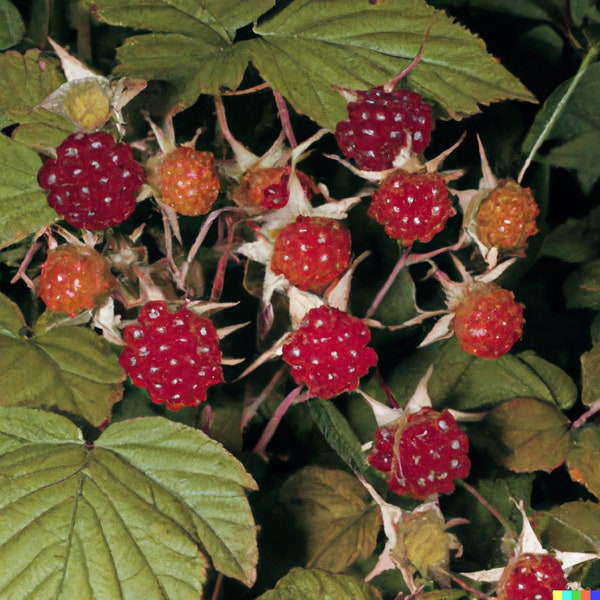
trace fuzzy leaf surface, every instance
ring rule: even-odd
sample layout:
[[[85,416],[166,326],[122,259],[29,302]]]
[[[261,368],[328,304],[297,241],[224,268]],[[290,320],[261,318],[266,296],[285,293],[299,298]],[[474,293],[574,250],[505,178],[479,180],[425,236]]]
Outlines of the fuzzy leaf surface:
[[[3,384],[0,405],[56,409],[84,419],[96,427],[100,425],[110,416],[112,405],[122,397],[122,385],[125,375],[109,345],[104,339],[90,329],[77,327],[56,327],[41,335],[28,339],[13,334],[14,326],[18,321],[20,314],[8,321],[7,301],[2,299],[2,321],[9,323],[10,330],[5,325],[0,332],[0,352],[3,358],[0,371]]]
[[[460,410],[479,410],[488,408],[515,397],[531,397],[543,400],[563,409],[571,408],[577,398],[577,389],[571,378],[561,369],[531,352],[524,352],[517,355],[507,354],[495,360],[483,360],[463,352],[455,338],[444,342],[436,343],[414,353],[395,370],[388,383],[398,401],[402,402],[411,396],[419,381],[425,374],[429,366],[433,364],[434,369],[428,385],[428,392],[435,408],[446,406]]]
[[[275,588],[261,595],[257,600],[322,600],[326,598],[351,598],[355,600],[381,600],[381,596],[378,591],[357,577],[339,574],[334,574],[318,569],[293,568],[277,583]]]
[[[371,499],[367,491],[354,476],[340,470],[309,466],[291,476],[282,486],[280,494],[281,501],[294,516],[296,524],[306,535],[307,566],[334,572],[340,572],[350,566],[360,557],[367,558],[374,552],[380,527],[379,509]]]
[[[45,193],[41,190],[37,182],[37,173],[42,163],[38,155],[27,147],[15,142],[4,135],[0,135],[0,249],[22,240],[42,227],[53,222],[58,215],[48,206]]]
[[[255,485],[239,463],[218,444],[199,431],[159,418],[136,419],[109,426],[92,447],[85,444],[80,431],[64,417],[30,409],[0,409],[0,536],[5,559],[0,574],[0,591],[4,598],[163,598],[198,599],[205,576],[206,561],[196,546],[201,544],[213,558],[223,560],[223,571],[235,577],[240,565],[250,576],[242,579],[249,584],[253,570],[252,555],[254,527],[243,489]],[[220,545],[229,549],[235,566],[222,556]],[[235,534],[236,543],[228,543]]]
[[[600,552],[600,505],[590,501],[574,501],[555,506],[548,510],[535,513],[532,518],[532,523],[544,546],[566,551],[577,552]]]
[[[367,465],[359,440],[345,418],[333,404],[329,401],[313,398],[307,402],[310,413],[314,421],[329,444],[348,465],[353,469],[357,469],[362,472]]]
[[[420,64],[407,76],[407,85],[428,99],[437,103],[450,115],[460,117],[479,112],[479,104],[486,105],[502,99],[535,100],[530,92],[488,54],[483,43],[464,28],[420,0],[388,0],[378,5],[372,5],[362,0],[296,0],[278,13],[260,23],[254,30],[261,38],[253,40],[252,61],[266,81],[281,93],[298,111],[307,115],[324,127],[334,131],[337,122],[346,118],[346,103],[333,86],[356,89],[366,89],[382,84],[400,73],[418,53],[427,27],[432,24]]]
[[[545,143],[553,146],[546,154],[538,154],[537,159],[551,165],[574,170],[584,191],[588,193],[600,176],[600,116],[595,106],[600,93],[600,63],[591,65],[583,75],[551,131]],[[530,130],[523,143],[523,148],[527,153],[533,145],[571,83],[569,80],[559,86],[546,101],[543,107],[538,113]]]
[[[146,29],[151,31],[179,33],[194,37],[210,38],[216,34],[231,44],[237,29],[253,22],[275,5],[275,0],[206,0],[199,2],[192,0],[94,0],[93,5],[96,16],[106,23],[138,29]]]
[[[13,3],[8,0],[0,0],[0,49],[5,49],[15,45],[21,40],[25,32],[25,25],[20,13]]]
[[[582,484],[592,493],[598,498],[600,498],[600,429],[595,425],[589,425],[574,431],[572,435],[573,446],[567,458],[567,466],[572,479]]]
[[[10,123],[21,122],[22,115],[29,114],[33,108],[59,87],[65,80],[64,76],[60,70],[58,62],[50,57],[41,58],[39,49],[32,49],[23,54],[14,51],[10,51],[0,55],[0,71],[3,75],[3,84],[0,88],[0,122],[4,126]]]
[[[509,469],[519,473],[527,473],[539,470],[550,472],[563,463],[569,451],[570,443],[568,432],[570,422],[561,411],[551,405],[532,398],[516,398],[491,409],[487,414],[482,424],[489,435],[489,451],[499,463]]]

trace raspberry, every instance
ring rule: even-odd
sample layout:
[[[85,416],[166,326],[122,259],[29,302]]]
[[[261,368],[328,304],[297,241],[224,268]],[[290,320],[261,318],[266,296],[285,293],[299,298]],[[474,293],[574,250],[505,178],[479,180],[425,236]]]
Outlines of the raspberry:
[[[539,209],[530,188],[523,188],[510,178],[499,182],[496,188],[484,199],[479,208],[475,221],[476,233],[480,241],[488,248],[495,247],[501,250],[511,250],[527,248],[527,239],[538,232],[535,221],[539,213]]]
[[[410,146],[415,153],[421,153],[429,143],[431,131],[431,106],[423,101],[419,94],[403,89],[387,92],[379,87],[365,92],[357,92],[357,100],[348,104],[348,120],[337,123],[335,135],[339,145],[346,157],[353,158],[361,169],[376,171],[392,168],[394,160],[401,150]]]
[[[185,307],[174,313],[169,312],[166,301],[150,301],[140,311],[137,324],[129,325],[122,330],[126,346],[120,357],[120,363],[135,385],[147,389],[152,402],[165,405],[169,410],[178,410],[185,406],[195,406],[206,400],[207,388],[224,381],[221,365],[221,354],[217,332],[210,320],[198,316]]]
[[[349,230],[337,220],[332,218],[298,216],[296,221],[286,226],[278,235],[275,241],[271,262],[271,269],[276,275],[283,274],[289,282],[304,291],[308,290],[320,293],[338,276],[349,267],[351,254],[351,238]]]
[[[199,152],[188,146],[180,146],[165,155],[158,169],[160,198],[162,202],[171,207],[180,214],[187,216],[199,216],[208,213],[218,196],[220,185],[219,178],[214,167],[214,155],[209,152]]]
[[[497,600],[553,600],[553,590],[564,590],[567,586],[561,565],[558,560],[549,554],[542,554],[526,553],[521,555],[504,569],[499,581],[497,591]]]
[[[463,295],[451,308],[455,314],[454,321],[454,332],[463,350],[468,353],[484,359],[495,359],[507,353],[521,336],[524,321],[523,316],[523,307],[515,301],[513,293],[494,284],[476,284],[467,290]]]
[[[378,470],[388,474],[388,486],[390,490],[400,495],[410,494],[413,498],[423,500],[434,493],[451,493],[454,489],[454,479],[467,477],[470,470],[470,461],[468,457],[469,442],[465,433],[460,429],[451,413],[446,408],[440,413],[431,408],[422,408],[421,410],[408,416],[404,425],[392,423],[377,430],[375,448],[368,458],[369,463]]]
[[[309,310],[299,328],[289,336],[283,347],[282,353],[284,361],[291,366],[291,373],[297,384],[306,384],[310,393],[323,399],[330,399],[342,393],[355,390],[360,380],[377,361],[377,356],[374,350],[367,346],[371,336],[368,328],[358,319],[336,308],[322,306]]]
[[[94,308],[109,296],[115,285],[116,281],[110,270],[109,263],[97,252],[93,248],[62,245],[48,252],[48,256],[42,267],[39,281],[38,294],[49,309],[58,312],[65,312],[72,316],[81,311]]]
[[[451,204],[446,184],[442,176],[437,173],[410,173],[399,168],[386,177],[373,195],[368,214],[383,226],[389,237],[400,240],[406,247],[415,241],[428,242],[443,229],[447,219],[457,213]]]
[[[116,144],[112,136],[104,131],[94,133],[77,133],[69,135],[57,149],[57,158],[48,160],[42,166],[38,174],[38,184],[49,192],[47,200],[49,205],[73,227],[101,230],[116,225],[124,221],[133,213],[136,203],[135,195],[146,179],[143,167],[133,159],[131,149],[125,144]]]

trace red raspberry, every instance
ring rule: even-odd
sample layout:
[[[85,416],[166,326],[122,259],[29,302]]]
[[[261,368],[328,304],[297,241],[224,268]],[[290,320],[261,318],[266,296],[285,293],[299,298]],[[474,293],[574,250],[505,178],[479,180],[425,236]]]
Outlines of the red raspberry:
[[[385,178],[373,195],[368,214],[383,226],[389,236],[402,242],[405,247],[416,241],[427,242],[443,229],[447,220],[456,213],[451,204],[445,180],[437,173],[411,173],[398,169]]]
[[[67,245],[62,245],[48,252],[48,256],[42,267],[39,281],[38,294],[49,309],[58,312],[65,312],[72,316],[81,311],[94,308],[109,296],[115,285],[116,281],[105,258],[93,249],[88,247],[78,247]]]
[[[504,569],[498,584],[497,593],[498,600],[553,600],[553,590],[565,590],[567,586],[562,567],[558,560],[549,554],[542,554],[526,553],[521,555]]]
[[[304,291],[308,290],[320,293],[343,272],[349,267],[351,254],[351,238],[349,230],[337,220],[332,218],[299,216],[295,221],[282,229],[275,240],[271,262],[271,269],[276,274],[283,274],[289,282]]]
[[[325,399],[330,399],[342,393],[355,390],[360,380],[377,361],[377,356],[374,350],[367,346],[371,336],[368,328],[357,318],[351,316],[339,309],[322,306],[310,310],[297,330],[290,334],[283,347],[283,360],[291,366],[291,373],[296,383],[306,385],[312,395]]]
[[[291,166],[287,165],[283,167],[259,167],[250,169],[244,173],[239,186],[234,192],[234,200],[241,206],[262,208],[267,210],[284,208],[289,200],[289,182],[291,170]],[[306,195],[310,200],[313,184],[309,177],[304,173],[296,171]]]
[[[450,308],[455,313],[454,322],[454,332],[463,350],[468,353],[484,359],[494,359],[506,354],[521,337],[524,320],[523,315],[523,306],[515,301],[513,293],[494,284],[479,284],[472,285]]]
[[[538,231],[535,220],[539,213],[539,209],[530,188],[523,188],[513,180],[507,179],[499,182],[496,188],[484,199],[479,208],[475,221],[476,233],[480,241],[488,248],[495,247],[501,250],[515,250],[527,248],[527,239]]]
[[[171,207],[180,214],[187,216],[199,216],[208,213],[219,195],[220,182],[214,166],[214,155],[209,152],[199,152],[188,146],[180,146],[164,156],[158,169],[160,198],[163,203]]]
[[[380,87],[364,92],[357,92],[357,100],[348,104],[348,119],[337,124],[335,135],[339,145],[346,157],[353,158],[361,169],[379,171],[392,168],[394,160],[401,150],[410,146],[415,153],[421,153],[429,143],[432,123],[431,118],[432,107],[423,101],[419,94],[403,89],[387,92]]]
[[[57,158],[46,161],[42,166],[38,174],[38,183],[44,189],[49,190],[48,204],[73,227],[101,230],[119,224],[125,220],[133,213],[136,203],[135,195],[146,179],[143,167],[133,159],[131,150],[127,144],[116,144],[112,136],[104,131],[94,133],[77,133],[69,135],[57,149]]]
[[[147,389],[152,402],[165,405],[169,410],[178,410],[185,406],[195,406],[206,400],[207,388],[224,381],[221,365],[221,354],[217,332],[211,320],[197,316],[185,306],[174,313],[169,312],[166,301],[150,301],[141,309],[137,324],[129,325],[122,330],[126,346],[120,357],[120,363],[135,385]]]
[[[431,408],[422,408],[421,410],[408,416],[404,425],[392,423],[377,430],[375,448],[368,458],[369,463],[375,468],[388,474],[388,486],[390,490],[400,495],[410,494],[413,498],[423,500],[434,493],[451,493],[454,489],[454,479],[467,477],[470,470],[470,461],[468,457],[469,442],[465,433],[460,429],[451,413],[446,408],[440,413]]]

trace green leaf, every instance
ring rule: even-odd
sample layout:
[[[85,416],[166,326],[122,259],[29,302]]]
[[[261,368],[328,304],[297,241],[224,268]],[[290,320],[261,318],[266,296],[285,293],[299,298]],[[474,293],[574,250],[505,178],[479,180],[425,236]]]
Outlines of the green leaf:
[[[122,397],[122,385],[125,375],[108,343],[92,330],[78,327],[56,327],[43,334],[26,340],[5,333],[0,336],[0,352],[3,358],[0,368],[0,374],[3,384],[3,392],[0,398],[0,405],[56,409],[84,419],[96,427],[110,417],[112,405]]]
[[[266,81],[283,95],[298,110],[332,131],[337,123],[347,117],[345,101],[334,87],[365,89],[382,84],[400,73],[417,55],[427,29],[431,25],[424,52],[419,65],[408,75],[406,85],[438,104],[452,116],[461,117],[479,112],[479,104],[485,105],[506,98],[535,101],[530,92],[487,53],[481,41],[441,12],[433,9],[421,0],[387,0],[376,7],[362,0],[296,0],[278,13],[260,23],[254,30],[261,38],[252,40],[252,61]]]
[[[409,398],[431,363],[435,368],[428,384],[428,392],[435,407],[447,406],[459,410],[478,410],[485,409],[516,397],[531,397],[546,401],[564,409],[570,408],[576,401],[578,392],[575,383],[560,368],[528,351],[517,355],[507,354],[495,360],[484,360],[463,352],[455,338],[444,342],[436,343],[414,353],[397,368],[389,379],[388,384],[397,399],[402,402]]]
[[[576,271],[571,274],[566,280],[563,288],[566,306],[571,309],[578,308],[590,308],[596,310],[600,310],[600,258],[583,265]]]
[[[546,154],[538,153],[536,160],[555,166],[575,170],[583,191],[588,193],[600,176],[600,117],[595,105],[600,93],[600,64],[596,63],[591,65],[583,74],[576,87],[545,141],[551,148]],[[571,79],[562,84],[552,93],[538,113],[530,130],[523,143],[523,148],[526,153],[531,149],[572,83]]]
[[[200,37],[214,40],[217,36],[231,43],[237,29],[252,22],[275,5],[275,0],[204,0],[200,3],[192,0],[93,0],[94,13],[101,20],[109,24],[160,32],[180,33],[192,37]]]
[[[27,147],[13,141],[4,135],[0,135],[0,249],[22,240],[42,227],[53,222],[57,217],[56,213],[48,206],[45,195],[37,183],[37,173],[42,163],[38,155]]]
[[[306,535],[307,566],[324,569],[333,572],[341,572],[354,563],[359,557],[368,558],[374,552],[380,527],[379,510],[367,491],[354,476],[340,470],[310,466],[304,468],[287,479],[280,491],[280,499],[294,517],[296,524]]]
[[[381,600],[381,596],[377,590],[358,578],[346,575],[334,574],[316,569],[292,568],[284,578],[279,580],[275,588],[259,596],[257,600],[318,600],[331,599],[374,600]]]
[[[583,219],[569,219],[549,233],[544,240],[543,251],[545,255],[554,257],[570,263],[582,263],[594,259],[600,255],[600,207],[591,210]]]
[[[21,40],[25,32],[25,25],[20,13],[13,3],[8,0],[0,0],[0,49],[5,49],[15,45]]]
[[[19,117],[20,124],[12,134],[12,138],[14,141],[27,146],[37,152],[47,154],[53,153],[55,148],[59,146],[66,137],[75,131],[75,125],[63,117],[45,109],[41,109],[34,111],[26,115],[24,114]]]
[[[59,87],[65,80],[64,76],[60,70],[58,61],[48,57],[41,58],[41,51],[37,49],[29,50],[23,55],[13,50],[0,55],[0,71],[3,75],[3,84],[0,88],[0,119],[8,123],[20,122],[21,117],[30,113],[33,108]]]
[[[568,433],[570,422],[559,409],[549,404],[530,398],[515,398],[490,410],[482,423],[484,434],[488,434],[488,450],[500,465],[519,473],[527,473],[539,470],[550,472],[562,464],[566,458],[570,445]]]
[[[191,37],[177,33],[161,34],[157,33],[131,37],[117,50],[117,57],[121,64],[114,70],[116,74],[146,79],[162,79],[173,82],[181,89],[180,95],[187,105],[193,103],[200,93],[209,93],[216,94],[223,88],[235,89],[240,83],[248,63],[249,57],[247,46],[243,43],[228,45],[222,39]]]
[[[575,501],[556,506],[548,510],[535,513],[531,519],[534,528],[544,546],[570,552],[600,552],[600,505],[590,501]]]
[[[364,471],[367,465],[364,454],[362,451],[360,442],[356,435],[340,412],[330,401],[313,398],[306,403],[314,421],[329,444],[348,465],[353,469]]]
[[[582,401],[585,405],[590,406],[594,403],[600,400],[600,344],[596,343],[591,350],[585,353],[581,357]]]
[[[19,340],[21,337],[21,330],[26,324],[19,307],[6,296],[0,293],[0,335],[12,337]]]
[[[243,570],[243,581],[251,585],[255,560],[254,526],[243,488],[253,488],[254,483],[237,461],[215,442],[196,430],[158,418],[138,419],[111,425],[93,446],[85,444],[80,431],[64,417],[40,411],[21,409],[0,409],[0,542],[3,549],[3,567],[0,571],[0,593],[7,598],[172,598],[197,600],[205,579],[205,560],[196,547],[200,545],[220,559],[219,544],[231,551],[233,566],[224,558],[223,573],[236,577]],[[234,531],[238,541],[234,548],[227,544]]]
[[[572,433],[573,446],[567,458],[567,466],[572,479],[577,482],[582,484],[592,493],[598,498],[600,498],[600,430],[597,426],[592,424],[576,430]]]

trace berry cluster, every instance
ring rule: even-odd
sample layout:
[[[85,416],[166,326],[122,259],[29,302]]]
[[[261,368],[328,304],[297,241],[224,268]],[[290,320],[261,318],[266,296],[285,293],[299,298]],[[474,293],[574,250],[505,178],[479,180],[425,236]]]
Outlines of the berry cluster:
[[[57,158],[48,160],[43,165],[38,174],[38,183],[44,189],[49,190],[48,203],[58,214],[74,227],[95,230],[101,230],[121,223],[131,216],[136,206],[136,193],[145,181],[146,177],[143,167],[134,160],[129,146],[122,143],[116,144],[114,139],[110,134],[103,132],[94,133],[75,133],[68,136],[56,150]]]
[[[388,475],[388,488],[398,495],[410,494],[413,498],[423,500],[435,493],[450,493],[455,489],[453,480],[466,477],[470,470],[470,461],[468,457],[469,442],[466,434],[460,429],[451,413],[446,409],[440,413],[430,408],[424,408],[407,416],[406,422],[396,422],[376,429],[375,447],[368,457],[370,465]]]

